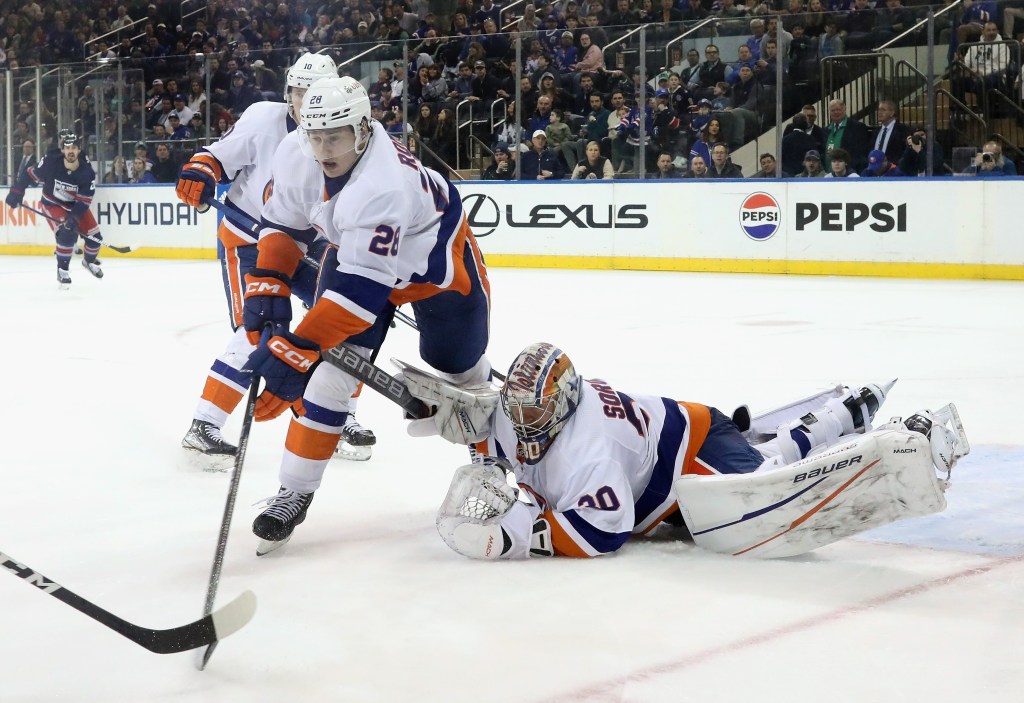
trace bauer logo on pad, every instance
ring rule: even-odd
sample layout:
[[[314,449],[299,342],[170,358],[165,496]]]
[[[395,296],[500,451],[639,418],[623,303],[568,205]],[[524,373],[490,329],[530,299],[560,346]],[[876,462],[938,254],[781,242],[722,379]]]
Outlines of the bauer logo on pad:
[[[742,203],[739,212],[739,219],[741,227],[747,236],[756,241],[764,241],[773,236],[781,226],[782,211],[776,199],[767,193],[759,192],[747,196]]]

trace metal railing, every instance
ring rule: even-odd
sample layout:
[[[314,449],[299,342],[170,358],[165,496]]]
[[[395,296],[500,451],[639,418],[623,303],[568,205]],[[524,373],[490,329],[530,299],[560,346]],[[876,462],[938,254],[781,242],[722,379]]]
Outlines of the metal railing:
[[[134,21],[129,24],[107,32],[94,38],[90,39],[83,43],[83,56],[87,61],[93,59],[99,55],[99,51],[90,55],[88,49],[90,45],[98,43],[111,36],[130,31],[139,25],[151,20],[147,16]],[[144,31],[131,37],[132,41],[144,35]]]
[[[182,0],[179,9],[179,24],[184,25],[184,20],[189,17],[208,10],[208,3],[204,2],[201,7],[192,10],[187,13],[185,11],[185,6],[190,3],[195,4],[199,4],[200,0]]]
[[[670,69],[671,65],[671,49],[674,44],[679,43],[688,38],[702,28],[709,24],[716,23],[719,18],[715,17],[709,17],[692,27],[684,31],[683,33],[666,43],[665,50],[666,54],[665,67]]]
[[[925,27],[931,19],[928,17],[924,17],[908,29],[877,47],[872,51],[879,52],[894,46],[905,37],[912,35]],[[937,18],[951,11],[955,8],[959,8],[963,4],[963,0],[956,0],[933,14],[933,18]]]

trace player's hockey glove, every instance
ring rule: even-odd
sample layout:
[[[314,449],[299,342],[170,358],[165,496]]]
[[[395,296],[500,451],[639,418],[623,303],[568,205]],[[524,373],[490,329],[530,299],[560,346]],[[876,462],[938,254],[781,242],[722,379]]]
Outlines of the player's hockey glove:
[[[73,233],[77,233],[79,224],[80,215],[72,211],[68,213],[61,227],[63,227]]]
[[[302,394],[309,379],[309,372],[319,359],[319,346],[315,343],[290,333],[283,327],[264,330],[259,346],[250,356],[245,369],[264,378],[265,388],[257,400],[254,415],[255,421],[266,421],[277,417],[290,407]]]
[[[207,163],[200,161],[189,161],[182,166],[176,188],[176,193],[180,200],[195,208],[202,208],[208,200],[215,199],[217,177],[213,168]]]
[[[290,277],[282,273],[268,269],[253,268],[245,277],[246,288],[243,305],[243,323],[250,343],[255,345],[260,343],[261,331],[269,324],[286,328],[293,317],[290,298]]]
[[[24,189],[18,188],[12,188],[6,197],[5,202],[7,206],[13,209],[17,209],[21,204],[25,193]]]

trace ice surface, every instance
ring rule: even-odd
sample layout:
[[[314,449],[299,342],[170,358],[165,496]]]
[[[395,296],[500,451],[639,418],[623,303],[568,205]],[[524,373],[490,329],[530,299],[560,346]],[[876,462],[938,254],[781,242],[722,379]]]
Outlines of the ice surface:
[[[220,645],[205,673],[194,670],[191,654],[155,656],[12,577],[0,577],[0,702],[66,701],[219,703],[265,701],[510,701],[1020,701],[1024,685],[1024,448],[1021,432],[1024,285],[1017,283],[494,269],[491,359],[502,369],[525,344],[546,339],[566,348],[582,375],[602,377],[627,391],[656,393],[730,408],[747,402],[755,412],[833,384],[900,379],[881,414],[888,417],[956,401],[975,451],[956,468],[946,513],[883,528],[800,558],[765,562],[719,557],[667,539],[631,542],[615,557],[587,562],[563,559],[478,564],[449,551],[435,534],[434,514],[465,451],[437,439],[409,439],[395,407],[367,391],[358,416],[381,440],[368,463],[333,462],[305,522],[285,549],[257,560],[250,526],[257,500],[273,494],[287,420],[254,426],[220,588],[220,603],[250,587],[260,598],[255,620]],[[0,298],[5,318],[0,360],[7,397],[0,421],[0,549],[122,617],[145,627],[174,627],[200,616],[229,476],[201,471],[179,447],[208,368],[229,338],[217,264],[110,257],[99,282],[73,262],[71,291],[58,291],[52,258],[0,257]],[[378,361],[394,356],[417,363],[416,335],[401,325],[391,332]],[[225,427],[228,438],[238,437],[240,412]]]

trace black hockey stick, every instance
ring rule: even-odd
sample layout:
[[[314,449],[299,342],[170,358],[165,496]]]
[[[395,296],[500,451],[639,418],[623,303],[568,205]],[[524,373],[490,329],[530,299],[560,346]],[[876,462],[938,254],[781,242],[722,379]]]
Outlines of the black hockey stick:
[[[125,254],[133,252],[133,247],[127,246],[117,246],[109,244],[93,236],[79,233],[82,238],[95,244],[107,247],[119,253]],[[51,216],[47,213],[23,203],[19,206],[58,224],[63,224],[63,221]]]
[[[411,419],[421,419],[431,416],[431,410],[426,404],[412,395],[404,384],[344,344],[341,344],[333,348],[325,350],[321,353],[323,360],[347,373],[383,395],[404,409]]]
[[[256,607],[256,596],[247,590],[220,609],[184,626],[163,630],[148,629],[130,623],[101,608],[27,566],[0,552],[0,570],[9,571],[34,586],[151,651],[160,654],[175,653],[194,649],[226,637],[242,627],[253,617]]]
[[[257,398],[260,376],[253,375],[250,382],[250,387],[244,413],[243,422],[223,514],[203,611],[204,617],[212,614],[221,575],[226,548],[237,495]],[[196,665],[200,671],[204,670],[219,641],[219,637],[213,640],[197,658]]]

